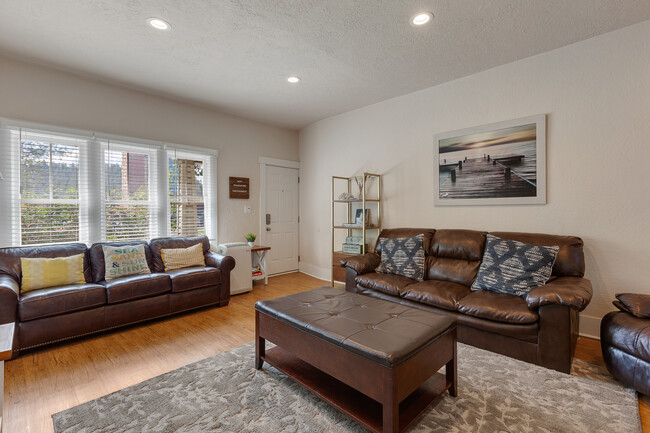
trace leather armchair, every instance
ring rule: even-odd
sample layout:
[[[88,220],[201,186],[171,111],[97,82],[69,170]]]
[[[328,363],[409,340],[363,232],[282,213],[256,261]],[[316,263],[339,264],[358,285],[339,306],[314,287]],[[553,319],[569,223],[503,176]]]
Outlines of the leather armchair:
[[[616,295],[617,300],[612,303],[621,311],[609,312],[601,322],[601,344],[604,360],[608,369],[616,379],[646,395],[650,395],[650,295],[625,293]]]

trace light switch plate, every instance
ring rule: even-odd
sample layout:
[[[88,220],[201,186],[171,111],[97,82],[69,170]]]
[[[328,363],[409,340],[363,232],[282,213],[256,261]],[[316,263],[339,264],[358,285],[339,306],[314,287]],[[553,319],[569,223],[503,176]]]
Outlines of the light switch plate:
[[[251,214],[252,212],[251,206],[244,206],[244,214]]]

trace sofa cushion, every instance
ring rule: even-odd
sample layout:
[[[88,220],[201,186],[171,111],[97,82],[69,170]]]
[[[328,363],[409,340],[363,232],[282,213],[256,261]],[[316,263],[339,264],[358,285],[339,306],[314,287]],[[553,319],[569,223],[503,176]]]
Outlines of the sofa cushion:
[[[416,283],[416,280],[399,275],[376,273],[372,272],[366,274],[358,275],[354,280],[362,287],[371,289],[394,296],[399,296],[400,294],[408,285]]]
[[[424,251],[423,244],[424,234],[406,238],[380,238],[381,261],[375,272],[405,276],[418,281],[423,281],[424,275],[425,256]]]
[[[113,304],[165,293],[171,291],[171,283],[168,275],[157,273],[152,274],[128,276],[107,281],[101,283],[106,289],[108,304]]]
[[[19,315],[20,321],[25,321],[52,316],[93,308],[106,304],[107,300],[105,288],[100,284],[85,284],[55,287],[33,290],[21,295],[18,306]]]
[[[472,290],[489,290],[501,293],[524,296],[533,289],[546,283],[551,275],[552,269],[559,247],[555,246],[540,246],[496,237],[488,234],[483,259],[476,278],[472,286]]]
[[[457,311],[457,302],[462,298],[471,292],[469,287],[452,282],[436,280],[427,280],[425,281],[416,283],[407,286],[400,294],[403,298],[452,311]]]
[[[503,239],[509,239],[536,245],[555,245],[559,246],[559,250],[553,266],[552,275],[557,276],[567,276],[584,277],[585,265],[583,243],[581,238],[574,236],[565,236],[548,234],[532,233],[504,232],[493,232],[490,234]]]
[[[108,280],[133,275],[151,274],[151,273],[146,257],[144,244],[138,245],[113,247],[115,246],[103,245],[102,248],[104,254],[105,272],[105,279]]]
[[[153,263],[153,272],[164,272],[165,266],[162,259],[161,252],[162,249],[170,249],[187,248],[195,245],[201,243],[203,247],[203,253],[207,254],[210,249],[210,242],[207,236],[199,236],[197,237],[176,237],[158,238],[150,240],[149,245],[151,249]]]
[[[536,311],[529,309],[525,300],[519,296],[504,294],[488,291],[476,291],[469,294],[458,301],[457,310],[461,313],[476,317],[508,323],[524,324],[538,322],[539,316]]]
[[[53,287],[85,284],[85,279],[83,270],[85,253],[78,254],[64,257],[46,258],[21,258],[22,281],[20,288],[21,294],[32,290]]]
[[[221,271],[211,267],[194,267],[168,271],[167,274],[171,278],[172,292],[180,292],[217,285],[221,283]]]
[[[204,268],[205,264],[205,259],[203,251],[203,245],[199,243],[196,244],[187,248],[183,248],[161,249],[161,257],[163,261],[165,271],[170,271],[172,270],[199,266]]]
[[[499,335],[533,343],[538,343],[539,325],[539,321],[532,323],[520,324],[522,323],[507,323],[484,319],[464,314],[459,314],[457,318],[457,323],[462,327],[467,327]]]

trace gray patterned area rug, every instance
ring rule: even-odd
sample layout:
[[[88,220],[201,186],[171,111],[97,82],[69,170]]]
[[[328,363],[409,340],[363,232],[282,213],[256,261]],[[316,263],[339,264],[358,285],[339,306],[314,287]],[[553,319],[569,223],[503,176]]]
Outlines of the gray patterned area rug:
[[[55,433],[104,433],[127,432],[131,433],[276,432],[362,432],[366,430],[266,363],[260,372],[253,368],[253,344],[249,344],[185,366],[154,378],[53,415]],[[641,432],[637,400],[635,391],[623,387],[593,365],[579,360],[575,360],[572,375],[563,374],[465,345],[458,344],[459,394],[455,399],[445,393],[412,428],[409,432],[524,432],[528,433],[573,432]]]

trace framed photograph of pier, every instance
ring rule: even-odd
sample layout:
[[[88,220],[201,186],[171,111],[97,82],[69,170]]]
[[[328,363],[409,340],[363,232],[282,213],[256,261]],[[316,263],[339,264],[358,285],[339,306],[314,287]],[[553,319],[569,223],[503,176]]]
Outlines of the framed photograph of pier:
[[[546,121],[545,114],[544,114],[439,134],[434,138],[434,205],[492,205],[515,204],[546,204]]]

